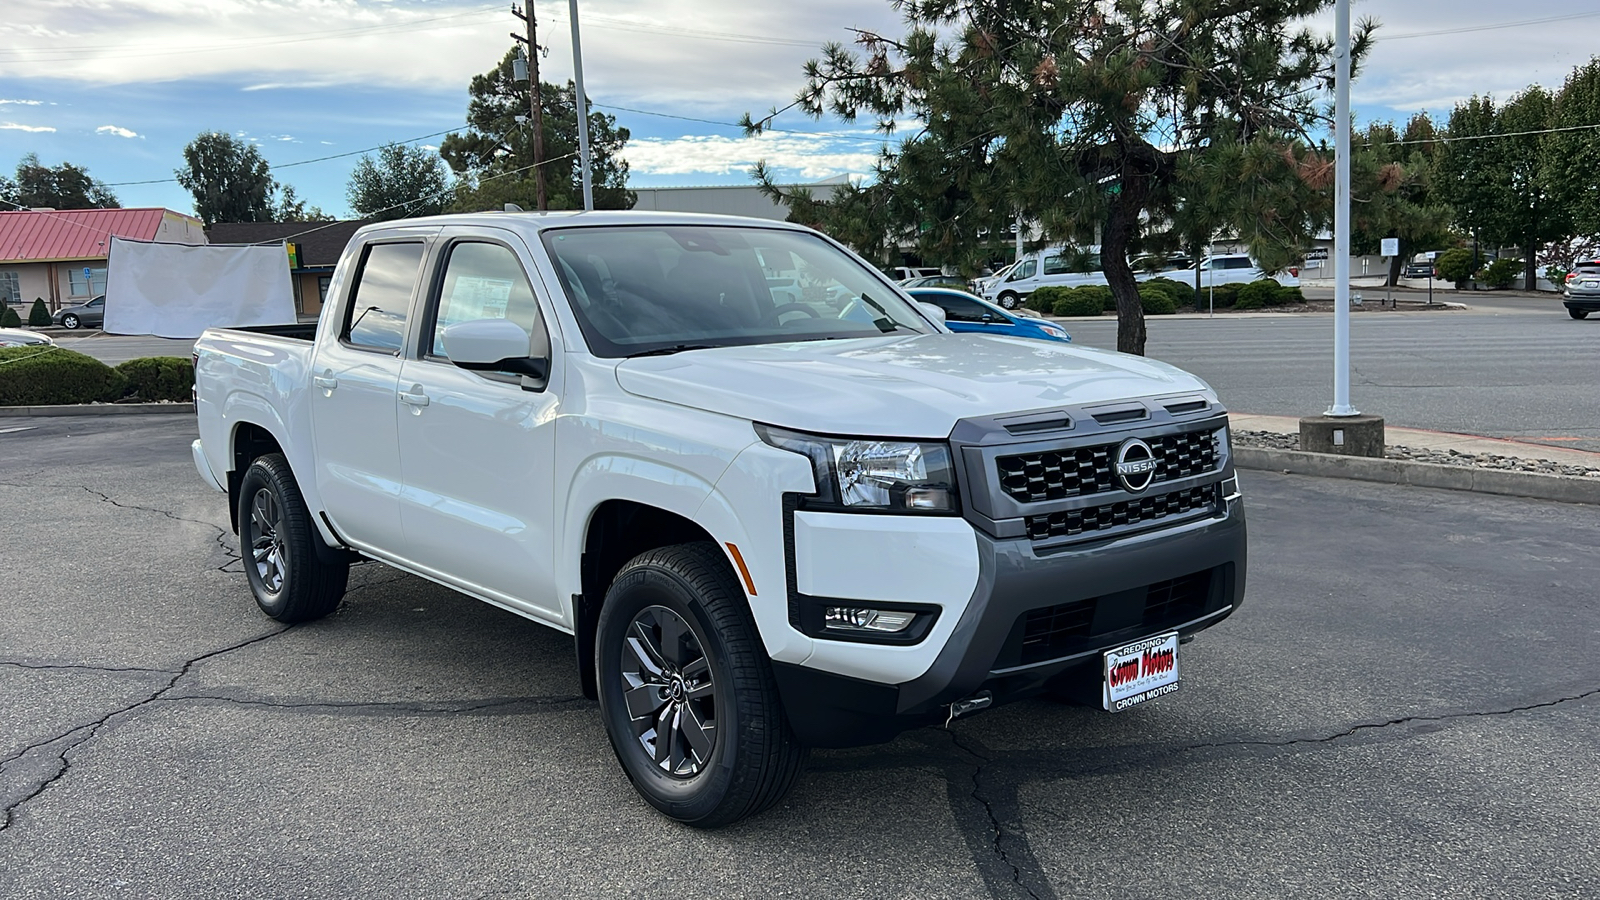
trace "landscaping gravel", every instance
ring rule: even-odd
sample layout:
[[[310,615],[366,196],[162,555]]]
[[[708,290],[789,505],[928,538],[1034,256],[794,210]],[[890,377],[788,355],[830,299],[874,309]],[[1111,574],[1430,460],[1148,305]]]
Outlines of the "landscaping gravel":
[[[1437,450],[1388,444],[1385,448],[1385,458],[1467,467],[1526,472],[1537,474],[1600,478],[1600,469],[1561,463],[1546,459],[1465,453],[1454,450]],[[1299,435],[1256,431],[1235,431],[1232,436],[1236,445],[1270,449],[1299,450]]]

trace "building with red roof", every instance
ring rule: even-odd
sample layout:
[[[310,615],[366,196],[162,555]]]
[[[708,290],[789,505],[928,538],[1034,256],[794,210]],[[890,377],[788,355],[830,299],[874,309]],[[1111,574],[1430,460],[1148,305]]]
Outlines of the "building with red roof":
[[[0,211],[0,301],[23,305],[41,297],[52,312],[60,307],[83,303],[104,292],[107,254],[112,236],[135,240],[190,244],[207,244],[202,221],[192,216],[161,208],[128,209],[34,210]]]

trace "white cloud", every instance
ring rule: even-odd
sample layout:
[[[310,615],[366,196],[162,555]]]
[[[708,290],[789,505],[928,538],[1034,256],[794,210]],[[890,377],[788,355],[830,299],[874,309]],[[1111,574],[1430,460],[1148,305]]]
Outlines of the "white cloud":
[[[14,105],[37,106],[42,105],[43,101],[28,99],[0,99],[0,106],[7,105]]]
[[[13,130],[31,133],[52,133],[57,131],[56,127],[46,126],[33,126],[6,121],[0,123],[0,130]]]
[[[806,179],[819,179],[847,173],[862,173],[871,169],[879,154],[868,142],[851,139],[847,136],[778,134],[770,133],[754,137],[688,136],[672,139],[634,139],[626,145],[623,152],[633,172],[654,175],[682,175],[693,174],[726,175],[746,172],[760,160],[779,170],[795,170]]]
[[[110,134],[118,137],[130,139],[143,136],[129,129],[113,125],[104,125],[95,129],[97,134]]]

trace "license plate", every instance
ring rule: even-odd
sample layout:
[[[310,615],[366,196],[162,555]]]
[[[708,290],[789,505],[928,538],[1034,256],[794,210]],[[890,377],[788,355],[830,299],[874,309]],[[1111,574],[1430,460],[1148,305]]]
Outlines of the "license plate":
[[[1180,637],[1176,631],[1142,640],[1104,653],[1103,705],[1107,711],[1118,712],[1138,704],[1176,691],[1179,686],[1178,650]]]
[[[1587,280],[1580,282],[1580,287],[1585,288],[1589,288],[1591,289],[1600,286],[1600,282]]]

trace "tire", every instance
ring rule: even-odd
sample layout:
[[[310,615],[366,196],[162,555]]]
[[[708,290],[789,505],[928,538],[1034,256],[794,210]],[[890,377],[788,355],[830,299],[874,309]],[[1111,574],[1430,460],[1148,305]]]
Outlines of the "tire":
[[[291,624],[322,618],[336,609],[346,591],[349,567],[346,561],[329,562],[318,554],[316,543],[321,541],[285,456],[274,453],[256,458],[247,470],[240,484],[237,513],[240,552],[252,592],[261,611],[277,621]]]
[[[62,326],[70,330],[77,330],[80,326],[80,321],[77,315],[69,314],[62,318]]]
[[[1007,310],[1012,310],[1016,309],[1020,302],[1020,296],[1011,292],[1006,292],[999,295],[998,300],[998,304],[1003,308]]]
[[[728,562],[713,543],[695,543],[665,547],[643,553],[624,565],[608,591],[598,617],[595,660],[601,714],[616,756],[641,797],[663,814],[693,827],[711,828],[730,824],[771,807],[790,792],[807,756],[788,726],[765,650]],[[666,747],[658,739],[657,727],[670,721]]]
[[[1589,311],[1580,309],[1568,308],[1569,315],[1574,319],[1582,320],[1587,318]]]

